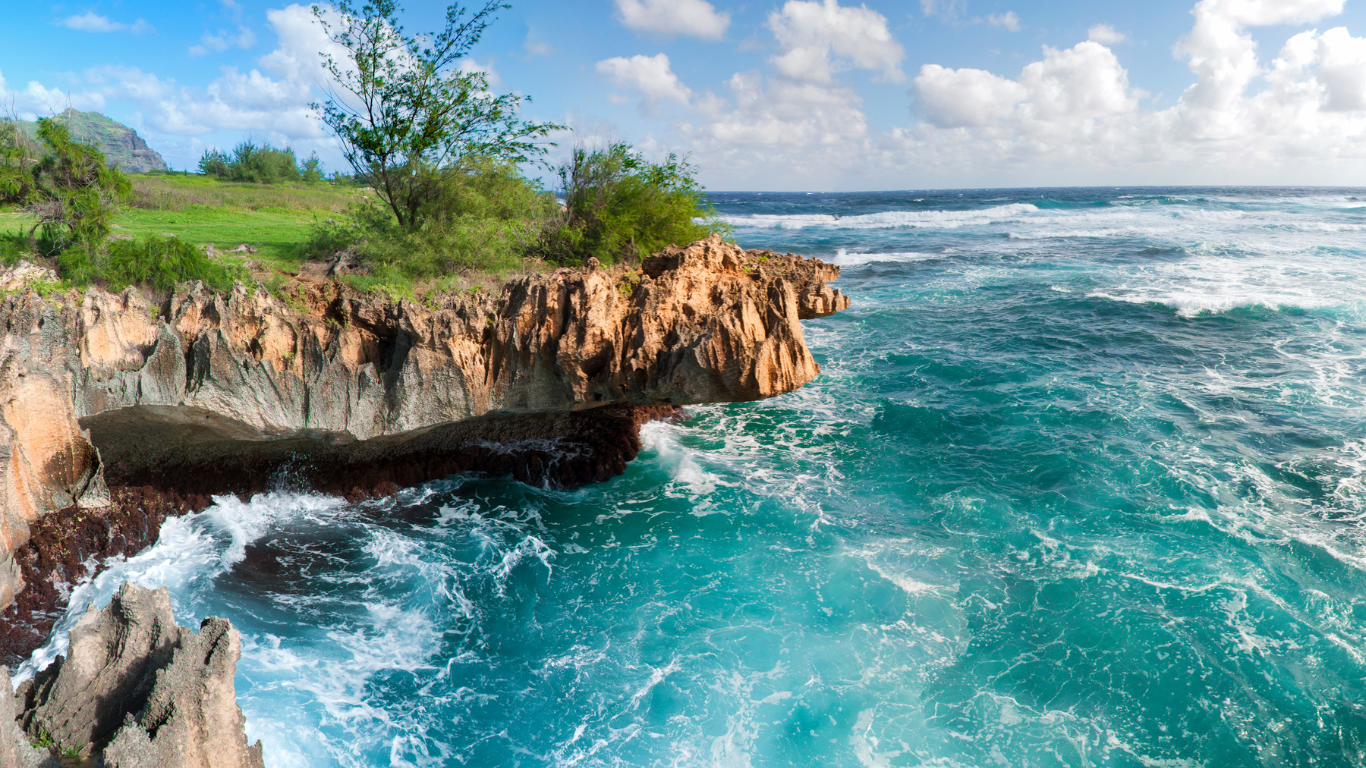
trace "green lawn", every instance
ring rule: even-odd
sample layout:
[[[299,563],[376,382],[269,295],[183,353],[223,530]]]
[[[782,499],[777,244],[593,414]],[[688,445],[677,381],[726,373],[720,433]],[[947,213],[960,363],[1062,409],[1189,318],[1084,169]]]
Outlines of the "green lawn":
[[[115,233],[138,236],[170,234],[197,245],[212,243],[223,251],[246,243],[260,250],[254,257],[275,270],[292,274],[302,260],[297,247],[308,239],[310,226],[316,221],[336,217],[351,204],[372,192],[348,186],[289,184],[269,185],[222,182],[196,174],[133,174],[134,193],[130,204],[115,217]],[[26,228],[27,217],[14,211],[0,210],[0,231],[8,232]]]
[[[309,227],[319,214],[310,212],[268,210],[252,211],[219,206],[192,206],[178,211],[132,209],[121,213],[116,220],[117,232],[140,237],[148,235],[173,235],[197,245],[212,243],[219,249],[230,249],[241,244],[248,244],[260,249],[256,258],[281,270],[291,271],[301,262],[297,246],[308,238]]]

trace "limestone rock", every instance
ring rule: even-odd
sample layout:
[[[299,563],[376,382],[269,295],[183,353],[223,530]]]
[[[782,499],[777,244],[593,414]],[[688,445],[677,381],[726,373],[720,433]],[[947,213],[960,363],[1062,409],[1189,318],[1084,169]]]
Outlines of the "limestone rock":
[[[60,764],[53,758],[48,750],[32,747],[27,736],[16,722],[16,700],[10,693],[12,689],[11,681],[5,668],[0,666],[0,766],[7,768],[60,768]]]
[[[87,746],[90,754],[102,754],[106,768],[156,768],[168,765],[189,768],[263,768],[261,744],[247,746],[244,718],[236,702],[234,680],[236,662],[240,656],[240,636],[227,620],[214,617],[203,620],[199,632],[175,625],[169,596],[164,588],[153,592],[126,582],[104,610],[90,610],[70,632],[70,652],[19,690],[25,706],[20,721],[30,736],[46,732],[61,747]]]

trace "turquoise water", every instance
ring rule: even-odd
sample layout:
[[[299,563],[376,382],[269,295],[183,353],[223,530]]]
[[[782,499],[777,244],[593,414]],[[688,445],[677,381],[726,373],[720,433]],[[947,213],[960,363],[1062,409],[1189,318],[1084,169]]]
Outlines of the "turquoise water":
[[[716,195],[743,245],[796,251],[841,263],[851,310],[804,326],[823,376],[797,393],[760,403],[692,408],[688,423],[647,425],[644,452],[620,479],[568,493],[494,480],[455,478],[357,507],[310,494],[281,492],[168,523],[158,545],[75,590],[73,613],[105,600],[123,578],[172,588],[180,621],[224,614],[244,633],[237,684],[251,737],[264,740],[268,766],[1366,766],[1366,219],[1366,202],[1342,190],[1124,189],[820,195]],[[60,633],[34,662],[63,647]]]

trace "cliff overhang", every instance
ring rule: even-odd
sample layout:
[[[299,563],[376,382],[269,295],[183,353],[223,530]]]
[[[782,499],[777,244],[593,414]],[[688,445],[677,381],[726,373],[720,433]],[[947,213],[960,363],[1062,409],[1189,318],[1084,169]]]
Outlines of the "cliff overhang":
[[[164,516],[204,507],[213,495],[265,491],[283,469],[307,487],[358,499],[464,471],[509,476],[528,482],[572,487],[618,475],[640,449],[638,427],[647,419],[676,417],[683,405],[759,400],[795,390],[819,374],[798,322],[847,308],[849,300],[827,284],[838,276],[838,267],[790,254],[748,251],[714,238],[657,254],[634,269],[568,269],[511,280],[498,292],[446,297],[436,306],[358,293],[335,281],[303,281],[288,300],[240,285],[224,296],[192,284],[155,301],[132,289],[116,294],[97,289],[46,296],[19,289],[0,302],[0,608],[22,598],[0,618],[0,653],[9,661],[42,641],[63,582],[78,579],[87,560],[132,553],[153,542]]]

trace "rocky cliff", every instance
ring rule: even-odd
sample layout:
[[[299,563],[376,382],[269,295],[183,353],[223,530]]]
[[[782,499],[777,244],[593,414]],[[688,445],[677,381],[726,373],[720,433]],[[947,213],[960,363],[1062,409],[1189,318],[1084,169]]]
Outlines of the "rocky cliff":
[[[439,307],[356,294],[333,280],[302,281],[288,300],[240,286],[227,296],[192,286],[154,301],[131,289],[117,295],[95,289],[45,296],[21,289],[0,301],[0,607],[25,597],[0,618],[0,653],[9,663],[40,643],[60,601],[60,584],[81,576],[87,562],[136,551],[154,541],[164,516],[204,506],[211,494],[263,491],[286,465],[296,482],[355,499],[459,472],[506,474],[528,482],[574,486],[619,474],[639,450],[638,425],[688,404],[751,401],[792,391],[818,375],[799,322],[846,308],[849,300],[827,285],[839,268],[792,255],[744,250],[715,238],[649,257],[639,268],[565,270],[513,280],[496,293],[447,297]]]
[[[264,768],[261,743],[247,744],[244,719],[236,700],[234,677],[240,650],[240,636],[226,619],[211,617],[203,621],[198,632],[175,624],[170,598],[165,588],[151,591],[126,582],[104,610],[90,609],[70,632],[68,654],[21,686],[11,699],[8,677],[0,669],[0,759],[0,765],[39,766],[54,764],[46,750],[31,748],[31,742],[46,742],[66,756],[98,759],[107,768]]]
[[[150,148],[142,137],[133,129],[97,112],[83,112],[69,108],[54,118],[67,126],[73,139],[79,142],[95,146],[104,154],[108,163],[130,173],[141,173],[169,170],[166,162],[156,151]],[[37,138],[37,123],[21,122],[20,126],[31,136]]]

